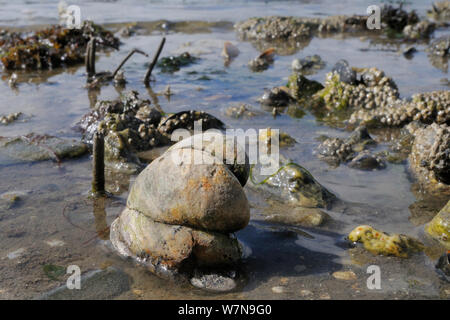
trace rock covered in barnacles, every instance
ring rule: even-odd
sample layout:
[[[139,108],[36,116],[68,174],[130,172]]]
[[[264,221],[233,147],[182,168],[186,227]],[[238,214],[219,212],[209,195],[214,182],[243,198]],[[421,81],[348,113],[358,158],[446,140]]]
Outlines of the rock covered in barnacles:
[[[444,124],[439,125],[434,123],[423,128],[418,128],[414,133],[415,137],[409,159],[411,169],[421,185],[427,190],[431,191],[448,190],[450,182],[450,129],[448,125]]]
[[[273,48],[269,48],[262,53],[256,58],[250,61],[248,65],[251,70],[255,72],[260,72],[265,70],[269,68],[270,65],[274,63],[275,49]]]
[[[443,244],[450,249],[450,200],[429,223],[425,227],[426,232],[434,238],[438,240]]]
[[[347,139],[335,138],[326,138],[318,147],[316,153],[319,158],[334,166],[338,166],[342,162],[346,162],[353,161],[356,157],[356,160],[350,165],[356,168],[367,169],[367,163],[372,161],[368,158],[373,158],[374,156],[364,151],[370,146],[376,145],[376,143],[368,133],[367,127],[361,126],[354,130],[354,131]],[[361,152],[365,152],[359,157],[358,157]],[[376,167],[381,168],[378,165]]]
[[[423,123],[428,124],[435,122],[439,124],[448,122],[450,118],[450,91],[434,91],[432,92],[415,94],[410,101],[403,99],[394,100],[370,110],[360,109],[352,113],[349,120],[350,123],[364,123],[373,126],[401,126],[414,121],[419,121]]]
[[[174,130],[179,128],[194,130],[194,122],[201,120],[204,131],[211,128],[223,129],[224,125],[220,120],[204,112],[191,110],[163,117],[160,111],[151,106],[150,100],[140,100],[137,91],[130,91],[116,100],[110,101],[101,101],[96,104],[93,110],[82,118],[78,125],[83,134],[83,139],[86,143],[91,144],[94,133],[99,130],[105,137],[105,165],[114,170],[132,173],[140,171],[143,166],[139,158],[138,154],[159,146],[167,146],[172,144],[171,135]]]
[[[352,230],[348,236],[348,239],[352,242],[359,242],[363,244],[365,249],[376,255],[384,255],[389,256],[391,255],[403,258],[407,258],[411,252],[422,251],[424,247],[422,243],[415,239],[403,234],[394,234],[390,235],[381,231],[379,231],[368,225],[361,225]]]
[[[121,255],[132,258],[158,275],[167,278],[178,278],[184,280],[201,277],[201,268],[217,269],[219,273],[225,268],[233,268],[243,255],[241,245],[232,233],[243,228],[248,224],[250,216],[248,202],[240,182],[223,160],[213,155],[213,142],[200,150],[190,146],[182,140],[179,146],[175,145],[160,157],[155,160],[138,176],[131,189],[127,202],[127,207],[111,225],[111,240],[114,247]],[[210,283],[207,289],[218,290],[225,289],[218,283]],[[235,288],[229,282],[235,281],[229,277],[226,288]],[[195,159],[201,159],[198,164]],[[191,281],[195,286],[197,281]]]
[[[334,16],[323,18],[286,17],[280,16],[275,16],[252,18],[235,24],[235,28],[241,38],[248,40],[264,40],[268,41],[284,39],[299,40],[311,37],[316,34],[323,34],[344,32],[367,31],[366,24],[367,16],[345,16]]]
[[[374,109],[397,100],[399,95],[397,87],[393,80],[385,75],[383,71],[376,68],[363,69],[357,69],[355,84],[346,83],[340,79],[341,74],[347,81],[352,83],[354,78],[351,74],[349,70],[342,67],[333,72],[327,74],[324,88],[316,93],[316,98],[322,100],[326,108],[331,111],[340,111],[350,109]],[[342,63],[343,67],[346,64]]]
[[[305,168],[280,156],[280,162],[278,170],[269,175],[263,175],[261,168],[257,165],[251,169],[250,176],[251,186],[258,189],[262,189],[284,200],[286,200],[292,205],[311,208],[328,208],[336,197],[318,182],[314,178]]]
[[[36,69],[48,69],[80,63],[84,61],[86,46],[91,37],[96,37],[99,49],[106,49],[107,47],[118,48],[120,43],[118,39],[110,32],[97,25],[90,21],[85,21],[80,28],[68,29],[61,26],[54,26],[28,34],[23,34],[15,33],[1,36],[0,41],[0,51],[1,61],[6,69],[12,70],[21,69],[31,70]]]

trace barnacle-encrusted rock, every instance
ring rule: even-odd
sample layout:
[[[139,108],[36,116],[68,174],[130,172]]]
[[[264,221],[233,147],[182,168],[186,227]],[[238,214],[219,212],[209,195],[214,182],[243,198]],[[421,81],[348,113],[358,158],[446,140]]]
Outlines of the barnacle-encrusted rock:
[[[415,239],[403,234],[394,234],[390,235],[386,233],[376,230],[370,226],[366,225],[362,225],[357,227],[348,235],[348,239],[352,242],[358,242],[363,243],[365,249],[376,255],[392,255],[403,258],[407,258],[411,252],[422,251],[424,247],[422,243]]]
[[[337,166],[342,162],[347,162],[351,161],[358,156],[358,153],[364,151],[370,146],[376,144],[369,134],[367,128],[364,126],[359,126],[347,139],[335,138],[327,138],[317,147],[317,156],[331,165]],[[370,157],[375,157],[370,154],[365,153],[351,165],[357,168],[368,169],[365,165],[371,162]],[[379,168],[379,165],[372,168]]]
[[[260,167],[254,166],[250,173],[250,179],[252,187],[262,189],[284,200],[287,200],[291,205],[312,208],[328,208],[336,197],[318,182],[314,178],[305,168],[280,156],[280,167],[276,172],[270,175],[262,175]]]
[[[200,111],[190,111],[177,113],[164,118],[160,111],[150,105],[150,100],[140,100],[137,91],[130,91],[116,100],[110,101],[101,101],[96,104],[93,110],[81,119],[79,126],[83,134],[83,139],[87,144],[92,144],[93,135],[97,130],[105,135],[105,165],[113,169],[126,172],[137,172],[142,168],[142,164],[137,155],[158,146],[171,145],[171,133],[176,129],[181,128],[193,130],[195,121],[202,120],[203,130],[212,128],[223,129],[223,123],[215,117]]]
[[[111,226],[111,240],[113,245],[121,255],[131,257],[158,275],[171,278],[179,276],[183,279],[191,278],[199,267],[218,268],[234,266],[241,258],[242,250],[238,241],[231,233],[243,228],[248,224],[250,216],[248,202],[240,182],[222,159],[214,157],[214,143],[206,144],[204,151],[191,147],[182,140],[179,146],[175,145],[163,155],[155,160],[138,176],[131,189],[127,202],[127,207]],[[200,164],[194,159],[200,159]]]
[[[264,40],[287,39],[295,39],[308,38],[317,33],[322,34],[344,32],[365,31],[366,27],[367,16],[335,16],[323,18],[284,17],[278,16],[269,16],[271,17],[251,18],[245,21],[235,24],[235,28],[241,37],[248,40]]]
[[[1,60],[5,68],[10,70],[21,69],[49,69],[64,66],[69,66],[84,61],[86,46],[91,37],[96,37],[99,49],[104,49],[108,47],[118,48],[120,42],[112,33],[106,30],[90,21],[85,21],[80,29],[68,29],[61,26],[53,26],[49,28],[35,32],[30,35],[26,34],[12,33],[4,32],[0,34],[0,54]]]
[[[450,122],[450,91],[435,91],[433,92],[416,94],[412,96],[412,100],[408,101],[403,99],[392,100],[386,104],[379,106],[371,110],[367,110],[361,109],[354,112],[349,119],[349,123],[366,123],[375,126],[401,126],[416,120],[426,124],[435,122],[440,124]]]
[[[31,133],[27,135],[14,137],[0,137],[0,153],[14,159],[25,161],[33,161],[54,160],[59,161],[66,158],[75,158],[86,154],[88,150],[86,144],[76,140],[60,138],[48,135],[42,135]]]
[[[450,248],[450,200],[433,219],[427,224],[425,228],[426,232],[434,238],[438,240],[447,247]]]
[[[434,123],[424,128],[419,128],[414,132],[415,138],[409,158],[411,169],[421,185],[427,190],[432,191],[446,190],[450,189],[450,129],[448,125],[444,124],[439,125]]]
[[[398,99],[399,94],[396,85],[393,80],[385,75],[384,72],[376,68],[368,69],[356,69],[357,72],[355,85],[341,81],[338,70],[327,74],[325,84],[325,88],[316,93],[316,98],[322,99],[326,108],[331,111],[339,111],[349,109],[373,109],[390,103]]]

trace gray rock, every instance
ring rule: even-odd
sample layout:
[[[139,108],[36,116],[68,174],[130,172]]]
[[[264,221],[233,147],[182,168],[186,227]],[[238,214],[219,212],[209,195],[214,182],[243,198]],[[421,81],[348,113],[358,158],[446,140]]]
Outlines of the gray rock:
[[[331,71],[337,73],[339,76],[340,81],[352,85],[356,83],[356,71],[355,71],[350,67],[348,62],[346,60],[342,59],[337,62]]]

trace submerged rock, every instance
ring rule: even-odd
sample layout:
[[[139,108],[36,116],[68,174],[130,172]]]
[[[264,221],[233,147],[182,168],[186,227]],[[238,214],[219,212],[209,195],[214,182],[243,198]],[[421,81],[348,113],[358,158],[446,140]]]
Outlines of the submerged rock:
[[[367,151],[363,151],[351,160],[348,164],[349,167],[361,170],[367,170],[382,169],[386,167],[386,163],[385,163],[384,159],[377,155],[371,154],[371,153]]]
[[[179,146],[175,145],[159,158],[153,161],[138,177],[132,187],[127,202],[127,207],[111,226],[111,242],[120,255],[130,257],[161,277],[184,280],[190,279],[193,285],[212,290],[228,290],[234,288],[233,282],[219,277],[221,270],[230,270],[238,263],[242,255],[242,247],[232,233],[248,225],[250,215],[248,202],[240,182],[222,159],[215,157],[211,148],[206,144],[204,151],[188,147],[182,139]],[[211,271],[202,275],[202,268],[217,269],[212,274],[217,275],[211,278]],[[195,162],[198,158],[202,163]]]
[[[450,249],[450,200],[433,219],[426,225],[425,230],[430,236],[439,241],[445,246]]]
[[[336,197],[318,182],[314,178],[306,169],[301,166],[286,159],[281,159],[280,167],[276,172],[268,176],[261,174],[261,168],[256,166],[251,169],[250,176],[250,180],[253,188],[262,189],[288,202],[292,205],[310,208],[328,208]]]
[[[428,191],[433,192],[438,192],[450,189],[450,129],[448,125],[444,124],[439,125],[434,123],[434,124],[418,129],[414,132],[415,137],[409,159],[411,169],[421,185]]]
[[[363,244],[365,249],[376,255],[391,255],[403,258],[407,258],[412,252],[422,251],[424,248],[423,244],[417,240],[408,236],[401,234],[396,234],[390,235],[386,233],[376,230],[370,226],[366,225],[362,225],[357,227],[348,235],[348,239],[352,242],[359,242]]]
[[[172,73],[180,70],[181,67],[187,66],[195,62],[199,59],[191,55],[187,52],[185,52],[177,56],[171,56],[160,58],[158,61],[157,66],[160,67],[162,72],[168,73]]]
[[[53,136],[30,133],[31,134],[15,137],[0,137],[0,153],[1,153],[11,158],[23,161],[32,161],[55,160],[59,162],[60,160],[68,158],[75,158],[86,154],[88,151],[87,145],[81,142],[75,140],[59,138]]]
[[[138,155],[155,148],[172,144],[171,135],[175,129],[181,128],[193,130],[195,121],[202,120],[202,126],[204,130],[212,128],[223,129],[223,123],[215,117],[200,111],[186,111],[164,117],[160,110],[151,106],[150,100],[140,100],[137,91],[130,91],[116,100],[110,101],[101,101],[96,104],[93,110],[82,118],[78,125],[83,134],[83,139],[87,144],[92,144],[93,135],[97,130],[105,135],[105,165],[112,169],[131,173],[140,171],[143,165]]]
[[[372,68],[368,69],[364,68],[358,70],[355,77],[351,71],[345,67],[345,63],[341,62],[341,67],[326,75],[325,88],[320,91],[315,95],[319,98],[322,99],[326,108],[331,111],[337,111],[349,109],[373,109],[388,104],[392,101],[396,100],[399,96],[397,87],[393,80],[385,75],[383,71],[376,68]],[[344,77],[345,81],[341,80],[340,76]]]
[[[347,163],[352,167],[364,170],[385,168],[384,161],[380,158],[371,154],[366,149],[371,146],[376,145],[376,143],[369,134],[367,128],[364,126],[360,126],[346,139],[344,140],[340,138],[326,138],[317,148],[316,153],[318,157],[333,166],[337,166],[342,162]]]
[[[350,123],[364,123],[373,126],[401,126],[409,123],[413,121],[419,121],[426,124],[435,123],[445,123],[450,121],[450,108],[448,108],[450,101],[450,91],[434,91],[434,92],[414,94],[411,101],[400,99],[391,99],[387,104],[381,105],[377,105],[375,109],[367,110],[363,109],[357,110],[352,114],[349,120]]]

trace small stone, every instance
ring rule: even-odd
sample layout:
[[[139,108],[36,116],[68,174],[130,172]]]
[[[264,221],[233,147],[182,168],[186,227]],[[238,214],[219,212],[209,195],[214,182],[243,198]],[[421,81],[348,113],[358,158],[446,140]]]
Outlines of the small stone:
[[[352,271],[337,271],[332,274],[334,278],[335,278],[339,280],[353,280],[357,279],[356,274]]]
[[[284,293],[284,288],[281,286],[274,286],[276,287],[272,287],[272,291],[275,293],[279,294]]]
[[[8,259],[12,260],[20,257],[25,253],[25,249],[23,248],[21,248],[16,250],[12,252],[11,252],[7,255]]]

